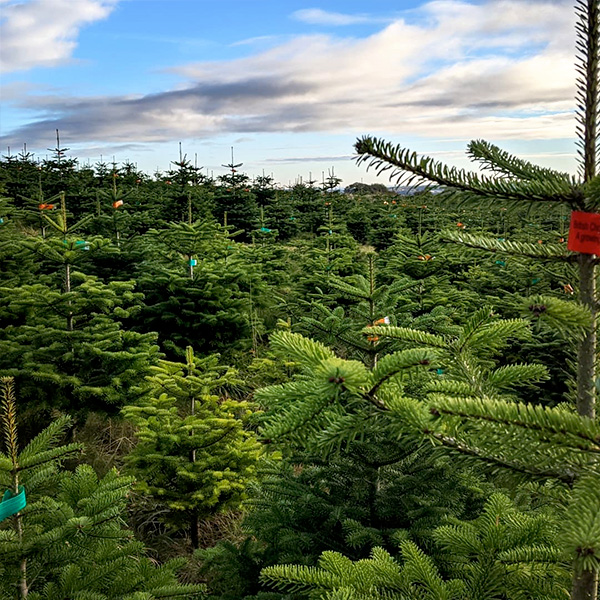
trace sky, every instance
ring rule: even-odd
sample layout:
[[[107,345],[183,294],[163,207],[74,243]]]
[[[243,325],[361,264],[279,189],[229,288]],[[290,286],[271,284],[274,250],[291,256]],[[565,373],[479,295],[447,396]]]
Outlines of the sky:
[[[336,175],[347,185],[356,181],[388,183],[355,162],[353,146],[357,137],[371,134],[459,167],[470,167],[464,150],[471,139],[485,139],[527,160],[564,171],[576,172],[575,119],[575,44],[573,0],[397,0],[345,1],[305,0],[0,0],[0,147],[4,155],[26,149],[42,160],[56,144],[56,128],[62,144],[82,164],[130,160],[146,173],[169,170],[181,151],[207,175],[222,175],[234,149],[234,159],[249,176],[270,175],[281,185]]]

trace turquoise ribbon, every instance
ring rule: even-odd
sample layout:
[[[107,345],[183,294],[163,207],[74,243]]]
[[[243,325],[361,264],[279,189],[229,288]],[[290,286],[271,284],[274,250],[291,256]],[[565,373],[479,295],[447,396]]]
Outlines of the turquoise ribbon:
[[[10,490],[6,490],[0,503],[0,522],[11,516],[15,515],[23,509],[27,505],[25,490],[23,486],[19,486],[19,493],[15,495]]]

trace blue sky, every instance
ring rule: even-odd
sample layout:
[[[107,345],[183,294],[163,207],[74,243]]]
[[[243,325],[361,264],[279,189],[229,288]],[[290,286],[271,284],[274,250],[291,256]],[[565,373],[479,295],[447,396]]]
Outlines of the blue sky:
[[[570,171],[575,171],[574,116],[574,23],[571,0],[410,1],[406,0],[366,2],[237,0],[222,2],[203,0],[0,0],[2,103],[0,117],[0,144],[17,153],[25,144],[42,159],[55,144],[55,128],[60,129],[62,141],[80,161],[129,160],[148,172],[168,170],[170,161],[178,159],[178,145],[208,173],[221,174],[234,146],[236,160],[251,177],[266,172],[285,185],[301,177],[318,179],[332,169],[346,182],[378,180],[353,162],[352,147],[356,136],[374,134],[458,166],[467,166],[463,151],[469,139],[484,138],[537,163]]]

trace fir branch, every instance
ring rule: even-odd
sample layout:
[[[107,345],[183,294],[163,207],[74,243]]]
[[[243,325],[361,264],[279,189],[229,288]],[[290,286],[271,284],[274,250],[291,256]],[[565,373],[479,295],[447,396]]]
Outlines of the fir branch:
[[[600,429],[593,420],[566,412],[565,410],[521,403],[513,403],[487,398],[478,399],[448,398],[444,396],[434,396],[431,411],[435,414],[443,414],[464,419],[474,419],[501,425],[510,425],[523,429],[564,437],[563,442],[569,446],[583,451],[595,454],[600,453]],[[568,438],[575,438],[585,441],[588,445],[577,444]]]
[[[2,401],[1,405],[3,413],[2,418],[4,429],[7,452],[12,464],[14,474],[18,473],[18,452],[16,414],[16,400],[14,388],[14,377],[2,377],[0,380],[0,388]],[[14,493],[18,492],[17,488]]]
[[[540,167],[528,161],[523,160],[512,155],[498,147],[484,140],[474,140],[469,143],[467,153],[473,160],[479,162],[484,169],[488,169],[497,173],[523,180],[532,180],[557,179],[575,185],[575,181],[569,174],[545,168]]]
[[[451,436],[444,435],[440,433],[426,429],[422,432],[445,447],[457,451],[462,454],[478,459],[491,466],[494,466],[526,475],[545,478],[556,479],[572,486],[576,478],[575,473],[545,470],[507,460],[499,456],[493,455],[468,445]]]
[[[380,401],[375,401],[375,396],[379,388],[386,382],[403,371],[416,368],[425,365],[429,365],[435,356],[431,350],[427,349],[410,349],[391,354],[382,358],[372,372],[372,377],[377,383],[363,396],[380,408]]]
[[[535,244],[531,243],[502,240],[456,231],[449,230],[442,233],[441,238],[442,240],[459,244],[463,246],[511,255],[540,259],[550,261],[576,263],[578,255],[567,250],[565,245],[557,244]]]
[[[441,336],[423,331],[404,327],[388,326],[376,326],[366,328],[362,330],[362,334],[381,336],[393,339],[397,339],[437,348],[444,349],[448,347],[448,340]]]
[[[390,180],[411,185],[426,182],[437,184],[454,191],[464,192],[482,199],[494,201],[503,200],[529,204],[535,202],[562,202],[578,208],[583,208],[583,196],[580,190],[560,179],[518,181],[482,176],[453,167],[449,167],[427,156],[420,157],[414,152],[370,136],[365,136],[356,142],[355,146],[358,156],[357,160],[358,164],[369,161],[368,168],[374,167],[378,175],[391,169]]]

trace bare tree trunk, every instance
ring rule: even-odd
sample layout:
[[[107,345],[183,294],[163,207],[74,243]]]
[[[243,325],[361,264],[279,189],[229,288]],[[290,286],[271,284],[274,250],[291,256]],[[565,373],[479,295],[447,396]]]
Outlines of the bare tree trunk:
[[[199,547],[199,538],[198,534],[199,524],[199,518],[197,510],[193,510],[190,515],[190,532],[192,548],[195,550]]]
[[[595,255],[583,254],[578,256],[579,264],[580,300],[590,311],[592,315],[592,325],[579,345],[578,354],[577,391],[577,410],[579,415],[595,419],[595,402],[596,398],[595,387],[596,339],[596,323],[597,319],[596,298],[595,265],[594,266]]]
[[[573,580],[573,584],[570,596],[571,600],[596,600],[598,589],[598,575],[597,571],[583,571],[583,572],[575,576]]]

